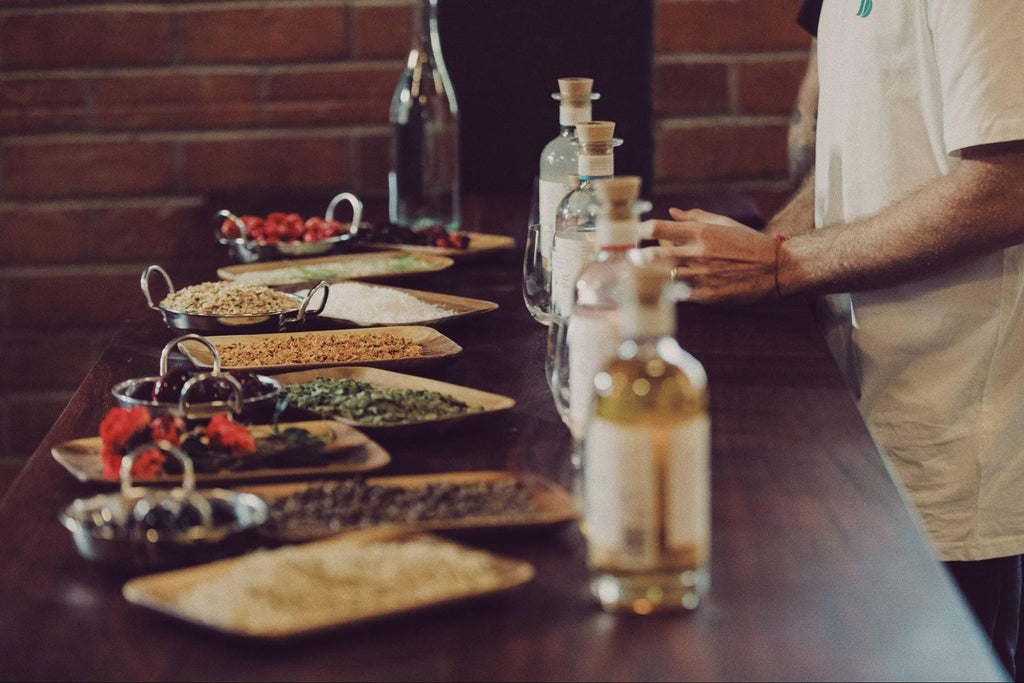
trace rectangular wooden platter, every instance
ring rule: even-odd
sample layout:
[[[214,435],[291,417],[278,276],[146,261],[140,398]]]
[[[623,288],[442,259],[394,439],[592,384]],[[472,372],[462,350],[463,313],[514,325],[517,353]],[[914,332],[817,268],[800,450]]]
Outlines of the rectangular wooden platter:
[[[374,360],[344,361],[329,361],[306,363],[285,363],[238,366],[222,365],[223,369],[238,369],[280,372],[321,367],[362,365],[377,367],[411,367],[432,363],[461,353],[462,347],[433,328],[422,326],[389,326],[339,330],[323,330],[281,333],[211,336],[206,338],[216,346],[237,343],[251,343],[261,338],[288,337],[307,339],[317,336],[355,336],[386,332],[423,346],[423,355],[414,357]],[[178,344],[179,350],[197,367],[212,368],[212,354],[206,346],[198,341],[190,340]]]
[[[481,256],[514,249],[516,245],[515,239],[509,236],[486,233],[463,231],[469,237],[470,241],[466,249],[449,248],[433,246],[378,242],[358,242],[352,245],[354,247],[376,249],[393,249],[415,253],[448,257],[460,262],[473,259]]]
[[[483,516],[424,521],[401,524],[404,528],[419,531],[492,530],[518,530],[554,526],[577,518],[576,502],[569,492],[537,474],[529,472],[491,471],[466,471],[415,475],[405,475],[367,478],[367,483],[412,488],[441,483],[456,484],[472,484],[492,482],[520,482],[525,486],[538,510],[535,515],[521,517]],[[327,524],[316,524],[280,530],[269,523],[260,528],[260,533],[276,540],[288,542],[303,542],[341,533],[354,533],[350,530],[332,528]],[[257,486],[246,486],[242,490],[255,494],[269,503],[289,495],[309,489],[313,484],[308,481]]]
[[[448,309],[450,312],[444,315],[396,323],[376,321],[362,322],[335,316],[325,312],[317,315],[317,319],[332,320],[344,325],[360,327],[406,325],[439,325],[469,316],[482,314],[498,309],[498,303],[479,299],[370,283],[359,283],[365,287],[380,290],[390,290],[405,293],[423,302]],[[323,297],[319,294],[311,300],[309,310],[317,310]],[[328,297],[330,300],[331,292],[329,287]]]
[[[386,424],[375,424],[357,421],[347,417],[331,413],[322,413],[320,417],[333,419],[361,430],[372,432],[377,430],[391,432],[408,428],[432,425],[445,425],[479,416],[492,414],[511,409],[515,404],[515,400],[509,397],[436,380],[364,366],[348,366],[309,370],[273,375],[283,385],[301,384],[318,378],[349,379],[367,382],[377,387],[432,391],[447,394],[471,406],[480,406],[483,410],[430,420],[409,421]]]
[[[391,260],[396,260],[404,257],[406,253],[394,250],[384,250],[362,253],[333,255],[301,259],[290,259],[235,265],[219,268],[217,272],[218,277],[224,280],[236,280],[241,274],[264,272],[292,266],[303,268],[313,268],[327,264],[344,264],[380,258]],[[454,263],[451,258],[432,254],[417,254],[417,259],[425,263],[426,268],[404,271],[394,271],[385,269],[371,274],[355,277],[341,275],[323,278],[329,282],[352,280],[369,280],[380,281],[401,279],[440,271],[451,267]],[[280,283],[280,287],[304,284],[308,286],[314,284],[322,278],[311,278],[307,281]]]
[[[390,455],[385,449],[358,430],[330,419],[279,424],[280,429],[295,427],[306,429],[315,435],[329,435],[331,439],[325,446],[325,452],[336,452],[348,449],[358,449],[353,455],[321,467],[311,466],[234,471],[215,473],[195,473],[198,484],[273,480],[335,476],[370,471],[382,468],[390,462]],[[120,482],[103,477],[102,440],[98,436],[72,440],[53,446],[51,453],[55,460],[80,481],[105,483],[115,485]],[[181,476],[162,475],[157,477],[133,479],[135,484],[175,484],[181,482]],[[271,434],[270,425],[253,425],[248,428],[256,439]]]
[[[248,567],[251,562],[248,555],[183,569],[149,575],[129,580],[122,588],[123,597],[129,602],[187,622],[227,634],[267,640],[288,639],[345,627],[350,627],[434,607],[461,602],[484,596],[510,592],[530,581],[535,573],[533,566],[526,562],[503,557],[482,550],[474,552],[485,553],[489,571],[495,576],[495,585],[486,589],[467,588],[440,599],[430,599],[398,586],[394,586],[395,596],[405,604],[382,605],[371,613],[352,614],[339,607],[328,607],[312,610],[293,610],[296,621],[288,626],[255,623],[243,624],[232,623],[228,615],[218,614],[212,618],[192,611],[182,604],[182,598],[195,586],[218,579],[239,566]],[[451,545],[468,550],[450,541],[423,534],[414,534],[402,529],[382,527],[290,548],[291,553],[297,550],[316,553],[326,545],[367,547],[375,543],[426,540],[442,545]],[[344,590],[360,590],[358,582],[352,582]],[[287,549],[282,549],[260,552],[279,553]],[[246,599],[239,594],[238,600]],[[333,586],[328,590],[339,590]]]

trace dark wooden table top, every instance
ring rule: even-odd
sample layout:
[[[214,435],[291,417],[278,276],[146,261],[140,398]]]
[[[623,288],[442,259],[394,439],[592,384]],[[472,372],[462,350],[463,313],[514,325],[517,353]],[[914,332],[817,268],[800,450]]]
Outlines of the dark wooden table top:
[[[803,302],[744,308],[679,307],[679,342],[705,364],[710,381],[713,428],[713,536],[710,595],[695,613],[647,617],[605,614],[586,596],[582,538],[573,525],[551,531],[473,537],[475,545],[535,564],[537,578],[514,594],[424,612],[352,629],[271,644],[218,635],[130,605],[120,596],[121,579],[79,558],[56,515],[68,502],[101,490],[76,481],[50,457],[50,447],[67,439],[96,435],[102,415],[113,403],[109,387],[123,379],[156,373],[158,351],[174,334],[142,302],[138,292],[124,293],[141,301],[0,504],[0,676],[5,680],[215,680],[869,680],[1001,680],[1003,673],[944,570],[934,559],[891,473],[877,451]],[[511,412],[413,439],[382,441],[394,456],[387,473],[487,469],[528,469],[570,486],[569,437],[555,411],[542,374],[545,332],[526,312],[521,296],[519,251],[452,268],[406,286],[496,300],[499,310],[443,328],[465,351],[447,364],[421,369],[420,374],[511,396],[518,402]],[[524,202],[489,196],[468,202],[467,227],[519,235],[526,223]],[[714,208],[743,217],[750,205],[721,197]],[[198,280],[215,278],[202,257],[193,263]]]

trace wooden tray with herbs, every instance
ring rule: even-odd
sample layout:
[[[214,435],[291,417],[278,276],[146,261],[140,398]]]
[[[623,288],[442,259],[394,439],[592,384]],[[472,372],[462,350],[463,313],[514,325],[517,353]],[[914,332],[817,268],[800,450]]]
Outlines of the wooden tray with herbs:
[[[282,384],[282,396],[289,399],[288,411],[332,419],[368,431],[379,430],[392,431],[405,428],[442,425],[509,410],[515,405],[515,400],[506,396],[436,380],[371,367],[349,366],[292,372],[273,376]]]
[[[282,432],[292,428],[305,431],[314,438],[322,440],[323,446],[313,454],[293,452],[295,456],[289,465],[289,452],[284,449],[273,458],[274,466],[261,465],[259,461],[227,464],[226,468],[208,472],[193,456],[197,483],[214,483],[338,476],[380,469],[390,462],[390,455],[383,447],[353,427],[329,420],[316,420],[278,424],[278,430]],[[101,436],[70,440],[53,447],[51,453],[55,460],[79,481],[104,483],[114,485],[120,482],[115,478],[104,476]],[[133,477],[134,484],[176,484],[181,482],[181,475],[159,473],[154,476]],[[271,425],[256,425],[247,427],[258,445],[273,437],[274,429]],[[237,458],[253,457],[241,455]]]
[[[260,533],[280,541],[302,542],[334,534],[383,525],[398,524],[410,530],[427,531],[538,529],[557,525],[577,518],[576,503],[568,491],[535,473],[500,471],[467,471],[430,474],[359,478],[333,482],[299,482],[249,486],[242,489],[265,499],[269,508],[269,519],[260,529]]]

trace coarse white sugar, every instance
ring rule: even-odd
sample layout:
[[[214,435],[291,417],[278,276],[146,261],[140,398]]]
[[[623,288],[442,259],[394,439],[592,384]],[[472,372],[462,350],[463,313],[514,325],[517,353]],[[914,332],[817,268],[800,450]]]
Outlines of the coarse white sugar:
[[[328,317],[346,320],[362,325],[385,324],[401,324],[439,319],[452,315],[456,312],[448,308],[430,303],[406,292],[382,286],[372,286],[355,282],[330,283],[327,304],[320,315]],[[323,295],[318,293],[310,303],[310,310],[316,310],[319,306]],[[309,290],[304,290],[298,294],[304,297]]]

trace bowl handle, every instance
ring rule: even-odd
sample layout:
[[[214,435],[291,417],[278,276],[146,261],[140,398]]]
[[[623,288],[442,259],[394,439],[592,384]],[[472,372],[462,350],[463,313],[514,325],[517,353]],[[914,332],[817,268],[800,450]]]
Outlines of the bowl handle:
[[[190,333],[178,337],[170,341],[164,346],[160,356],[159,367],[159,373],[161,376],[167,373],[168,369],[169,353],[180,343],[189,340],[194,340],[203,344],[210,350],[212,358],[212,373],[216,375],[221,373],[221,363],[218,352],[215,345],[211,341],[200,335],[194,333]]]
[[[307,313],[307,309],[312,299],[316,292],[322,289],[323,293],[322,301],[317,309],[309,312],[310,316],[320,315],[326,307],[329,293],[329,286],[326,280],[321,280],[319,283],[309,290],[303,299],[295,318],[287,322],[297,322],[302,320]]]
[[[353,213],[352,221],[350,225],[349,234],[353,235],[358,231],[362,216],[363,210],[363,204],[355,195],[347,192],[343,192],[335,196],[328,205],[325,215],[325,220],[330,221],[334,220],[334,212],[337,205],[343,201],[348,201],[352,207]]]
[[[140,286],[146,300],[148,307],[154,310],[160,310],[158,306],[153,303],[152,297],[150,292],[149,283],[150,277],[153,272],[158,272],[163,278],[169,290],[168,294],[172,294],[176,291],[170,277],[164,269],[158,265],[151,265],[143,271],[140,281]]]
[[[237,415],[241,413],[243,408],[243,389],[237,379],[229,374],[225,374],[218,372],[203,372],[192,377],[184,383],[179,397],[178,412],[181,417],[187,418],[188,395],[196,386],[204,381],[215,378],[226,381],[232,387],[232,397],[228,404],[229,408],[233,414]]]
[[[242,244],[249,239],[247,233],[245,224],[238,216],[227,210],[222,210],[216,213],[216,217],[226,219],[232,221],[239,229],[241,237],[231,240]],[[215,233],[219,240],[230,240],[224,236],[220,230],[220,224],[217,225]]]
[[[193,463],[190,458],[184,451],[165,440],[140,444],[122,458],[120,470],[121,495],[126,501],[132,498],[134,489],[131,477],[131,469],[135,459],[143,453],[151,449],[155,449],[174,456],[183,466],[182,485],[179,489],[170,491],[165,501],[172,501],[174,505],[181,506],[186,503],[193,506],[199,512],[203,528],[213,527],[213,507],[206,498],[195,491],[195,475]],[[147,497],[135,502],[131,514],[136,519],[140,518],[153,506],[149,504],[145,505],[145,509],[140,509],[139,505],[144,501],[151,502]],[[140,540],[133,535],[133,541]]]

